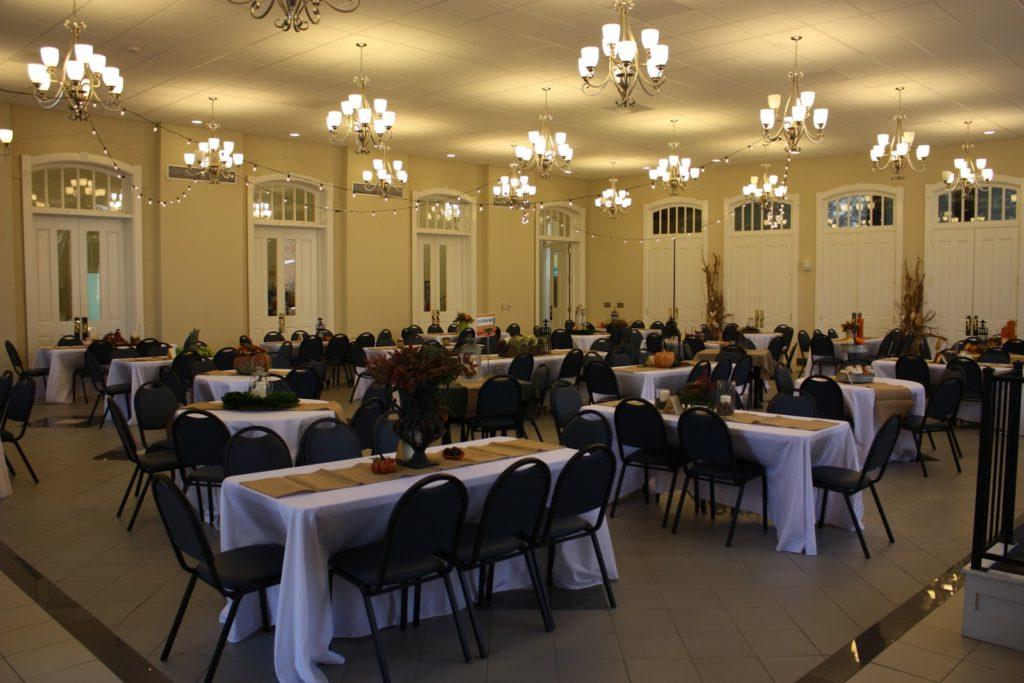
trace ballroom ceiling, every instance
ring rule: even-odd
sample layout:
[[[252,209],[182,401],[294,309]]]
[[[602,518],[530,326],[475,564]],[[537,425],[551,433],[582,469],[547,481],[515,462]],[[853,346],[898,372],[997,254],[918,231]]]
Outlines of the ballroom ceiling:
[[[609,0],[367,0],[351,15],[325,10],[320,24],[300,33],[285,33],[226,0],[80,0],[79,12],[89,25],[84,38],[123,71],[126,107],[159,121],[184,124],[207,117],[209,95],[218,96],[218,118],[226,129],[284,138],[299,132],[301,140],[326,141],[324,115],[350,92],[360,59],[355,43],[365,41],[370,96],[387,98],[398,115],[392,146],[396,152],[499,164],[510,161],[512,143],[524,143],[543,106],[542,87],[549,86],[554,128],[568,132],[577,176],[605,176],[610,159],[637,172],[663,155],[676,117],[682,152],[703,163],[759,140],[758,112],[769,92],[785,92],[792,60],[791,35],[800,33],[804,87],[817,91],[817,105],[830,108],[829,130],[822,145],[803,145],[807,156],[867,152],[877,133],[890,130],[897,84],[905,86],[904,103],[919,141],[934,145],[961,141],[964,119],[973,119],[975,130],[1005,137],[1024,135],[1024,4],[1010,0],[830,0],[822,3],[797,0],[637,0],[633,27],[657,27],[670,48],[667,83],[658,97],[640,96],[635,111],[618,111],[610,91],[593,97],[582,94],[575,61],[582,46],[598,44],[601,25],[615,20]],[[72,0],[0,0],[0,88],[30,90],[25,68],[44,44],[66,49],[70,34],[63,28]],[[12,101],[35,106],[29,97],[9,96]]]

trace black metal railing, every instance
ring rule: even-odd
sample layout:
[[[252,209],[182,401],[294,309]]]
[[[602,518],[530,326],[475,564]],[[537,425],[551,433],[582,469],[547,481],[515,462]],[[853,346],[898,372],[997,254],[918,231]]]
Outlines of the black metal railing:
[[[1010,556],[1013,539],[1015,506],[1017,489],[1022,393],[1024,382],[1019,365],[1010,374],[996,375],[991,367],[983,369],[982,398],[982,421],[980,438],[971,563],[972,569],[985,569],[982,562],[987,560],[1024,568],[1024,560]]]

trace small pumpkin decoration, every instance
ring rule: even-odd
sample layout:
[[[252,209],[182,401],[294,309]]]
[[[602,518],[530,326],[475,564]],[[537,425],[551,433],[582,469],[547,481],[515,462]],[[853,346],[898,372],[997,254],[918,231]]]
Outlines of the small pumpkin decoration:
[[[244,344],[237,349],[233,367],[238,375],[252,375],[257,367],[261,367],[268,370],[271,366],[271,360],[268,353],[261,347],[250,344]]]
[[[653,354],[653,362],[656,367],[665,369],[673,367],[675,360],[675,354],[670,351],[663,350]]]
[[[394,473],[397,468],[396,458],[378,457],[372,459],[371,466],[371,471],[375,474],[387,474]]]
[[[442,452],[442,457],[447,460],[462,460],[464,456],[464,451],[460,448],[455,446],[451,446],[445,448]]]

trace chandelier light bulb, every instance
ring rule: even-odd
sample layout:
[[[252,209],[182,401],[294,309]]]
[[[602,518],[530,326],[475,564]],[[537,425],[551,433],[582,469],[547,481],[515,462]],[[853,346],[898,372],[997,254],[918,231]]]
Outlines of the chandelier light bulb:
[[[60,54],[59,48],[48,46],[40,49],[40,57],[42,62],[45,67],[55,67],[59,64]]]
[[[619,22],[602,25],[600,50],[607,63],[607,71],[604,76],[598,76],[596,70],[600,60],[599,47],[588,46],[581,49],[577,65],[585,93],[595,95],[603,91],[609,84],[613,84],[617,94],[616,105],[622,107],[633,106],[637,86],[648,95],[656,95],[664,82],[664,70],[668,62],[669,51],[667,45],[660,43],[660,32],[654,28],[642,29],[638,44],[627,14],[634,8],[634,0],[612,0],[612,10],[619,14]]]
[[[325,120],[330,141],[342,142],[353,136],[354,147],[359,154],[368,154],[373,150],[380,150],[389,142],[396,119],[396,113],[388,109],[388,100],[384,98],[371,99],[365,94],[370,78],[364,73],[364,50],[367,44],[360,42],[356,44],[360,51],[360,63],[359,72],[353,79],[357,92],[350,93],[347,98],[339,102],[339,108],[329,112]]]

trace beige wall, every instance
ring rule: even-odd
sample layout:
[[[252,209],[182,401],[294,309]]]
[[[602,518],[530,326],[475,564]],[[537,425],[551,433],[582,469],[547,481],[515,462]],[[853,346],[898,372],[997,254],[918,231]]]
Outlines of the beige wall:
[[[143,204],[143,283],[146,333],[180,343],[191,326],[202,328],[204,338],[212,345],[232,344],[247,328],[247,211],[245,183],[215,186],[196,184],[185,202],[164,209]],[[407,203],[351,194],[335,190],[333,220],[335,279],[334,326],[351,334],[388,327],[395,331],[408,324],[412,315],[412,217]],[[587,237],[586,307],[591,320],[608,318],[603,303],[623,303],[622,315],[637,318],[641,312],[642,252],[642,238],[643,204],[665,198],[639,175],[624,178],[619,187],[635,186],[632,212],[611,221],[594,209],[591,197],[606,185],[606,180],[558,176],[537,182],[540,202],[574,198],[574,206],[585,207],[587,232],[601,237]],[[63,152],[103,153],[88,124],[69,121],[62,113],[5,105],[0,108],[0,125],[9,122],[16,135],[11,158],[0,170],[0,219],[0,337],[25,345],[25,301],[20,156]],[[535,323],[537,281],[536,228],[532,215],[524,226],[517,211],[491,206],[476,212],[477,310],[497,313],[501,326],[516,321],[527,327]],[[273,139],[224,130],[222,137],[234,140],[247,159],[262,164],[256,175],[285,170],[343,187],[356,181],[372,159],[320,140]],[[100,116],[96,123],[114,159],[143,167],[145,191],[165,198],[179,193],[188,183],[166,178],[165,165],[180,162],[186,143],[168,128],[155,133],[148,123]],[[816,193],[855,183],[891,184],[887,174],[873,174],[866,154],[798,159],[792,166],[790,188],[800,199],[800,260],[816,261]],[[415,156],[403,158],[412,177],[405,196],[438,188],[455,189],[474,201],[490,202],[490,185],[506,168]],[[760,162],[752,152],[727,164],[714,165],[686,195],[708,201],[709,247],[713,253],[723,253],[723,204],[736,195]],[[937,180],[959,148],[948,146],[933,149],[928,171],[904,180],[903,249],[908,260],[923,253],[924,186]],[[982,139],[977,146],[1000,175],[1024,176],[1024,139]],[[801,272],[798,326],[813,326],[815,272]],[[195,127],[181,127],[182,134],[198,135]],[[377,213],[345,214],[350,209]]]

